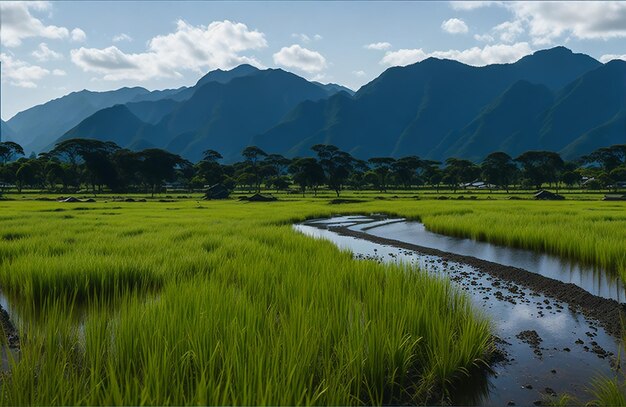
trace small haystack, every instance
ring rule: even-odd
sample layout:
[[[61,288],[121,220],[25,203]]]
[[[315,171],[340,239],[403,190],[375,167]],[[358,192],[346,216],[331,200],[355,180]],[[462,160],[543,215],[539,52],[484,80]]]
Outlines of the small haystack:
[[[564,196],[545,190],[541,190],[534,194],[534,198],[540,200],[564,200],[565,198]]]
[[[605,201],[626,201],[626,194],[606,194],[603,199]]]
[[[57,199],[58,202],[69,203],[82,203],[82,201],[74,197],[61,197]]]
[[[250,202],[266,202],[277,201],[277,198],[271,195],[264,195],[257,193],[245,199],[241,198],[239,199],[242,200],[246,200]]]
[[[230,196],[230,192],[224,185],[220,184],[216,184],[207,189],[207,190],[205,194],[204,199],[210,200],[217,199],[226,199]]]

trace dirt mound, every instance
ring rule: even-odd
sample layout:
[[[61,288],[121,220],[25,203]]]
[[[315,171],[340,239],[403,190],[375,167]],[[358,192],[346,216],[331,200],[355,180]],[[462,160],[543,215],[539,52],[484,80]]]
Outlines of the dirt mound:
[[[216,184],[208,188],[203,199],[207,200],[224,199],[229,198],[230,192],[224,185],[220,184]]]
[[[257,202],[268,202],[277,201],[277,198],[271,195],[267,195],[259,194],[258,193],[246,198],[245,196],[239,198],[240,201]]]
[[[564,200],[565,198],[564,196],[545,190],[541,190],[534,194],[534,198],[540,200]]]
[[[357,199],[340,198],[336,198],[329,201],[329,204],[333,205],[336,204],[340,204],[359,203],[366,202],[365,200]]]
[[[608,194],[603,197],[604,202],[605,201],[626,201],[626,194]]]
[[[58,199],[57,197],[57,202],[68,203],[92,203],[97,202],[92,198],[91,198],[83,200],[73,197],[59,197]]]

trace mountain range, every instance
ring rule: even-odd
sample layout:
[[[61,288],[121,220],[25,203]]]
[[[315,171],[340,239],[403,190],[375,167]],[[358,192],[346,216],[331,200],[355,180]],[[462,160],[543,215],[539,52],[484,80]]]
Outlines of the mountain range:
[[[355,92],[338,85],[312,82],[280,69],[260,70],[249,65],[242,65],[228,71],[211,71],[191,87],[151,92],[143,88],[124,88],[108,92],[77,92],[21,112],[2,125],[2,140],[11,139],[23,145],[26,151],[45,151],[61,140],[78,137],[115,141],[120,146],[133,149],[152,147],[164,148],[196,162],[208,148],[219,151],[227,161],[239,160],[242,149],[249,145],[256,145],[269,152],[290,156],[311,155],[310,146],[319,143],[334,144],[360,158],[415,155],[432,159],[455,157],[479,160],[492,151],[504,151],[513,156],[527,150],[542,149],[560,152],[566,158],[575,158],[602,146],[626,143],[626,61],[616,60],[603,64],[587,55],[574,53],[563,46],[536,52],[513,63],[474,67],[456,61],[431,58],[408,66],[390,68]]]

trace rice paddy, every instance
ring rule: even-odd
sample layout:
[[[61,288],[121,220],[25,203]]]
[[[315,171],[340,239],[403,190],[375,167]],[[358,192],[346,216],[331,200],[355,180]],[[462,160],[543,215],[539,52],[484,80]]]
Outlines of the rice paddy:
[[[483,364],[492,348],[490,323],[465,297],[446,280],[403,266],[356,260],[330,243],[311,239],[292,231],[290,224],[309,218],[343,214],[383,212],[422,220],[430,230],[559,254],[626,274],[623,244],[626,239],[626,204],[599,202],[454,201],[378,200],[330,206],[327,199],[290,199],[269,203],[198,201],[75,204],[27,201],[0,201],[0,286],[15,313],[21,339],[21,352],[0,379],[0,403],[9,405],[144,404],[280,405],[321,404],[351,405],[437,402],[445,399],[452,384]]]

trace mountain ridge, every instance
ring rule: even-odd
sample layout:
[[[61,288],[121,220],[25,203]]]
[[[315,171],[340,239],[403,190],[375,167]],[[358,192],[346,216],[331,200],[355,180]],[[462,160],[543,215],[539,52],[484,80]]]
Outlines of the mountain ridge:
[[[357,91],[352,101],[342,106],[339,114],[320,116],[312,112],[301,112],[299,117],[293,112],[269,131],[256,137],[254,141],[261,147],[272,145],[271,140],[292,138],[291,146],[283,149],[297,155],[311,155],[306,147],[298,149],[299,140],[306,139],[311,141],[332,143],[343,149],[358,152],[364,157],[414,155],[439,160],[451,156],[479,159],[485,148],[470,150],[472,143],[463,130],[479,117],[486,108],[519,80],[545,87],[543,94],[554,93],[555,97],[561,89],[589,73],[606,66],[587,55],[574,53],[562,46],[551,49],[539,51],[510,64],[500,64],[475,67],[451,60],[432,58],[404,67],[392,67]],[[490,147],[490,151],[500,148],[516,153],[521,145],[531,148],[549,147],[561,150],[572,141],[552,132],[543,136],[555,140],[550,144],[542,143],[535,130],[521,129],[517,135],[510,129],[500,126],[493,129],[505,142]],[[516,107],[514,102],[505,115],[513,119],[525,115],[527,121],[529,112],[522,114],[525,106],[533,101],[519,99]],[[494,136],[475,135],[473,140],[486,139],[494,140]],[[569,149],[567,154],[582,154],[585,152]],[[335,96],[321,102],[331,105]],[[324,106],[316,106],[317,112],[326,110]],[[609,91],[606,83],[600,92]],[[619,105],[615,99],[610,102]],[[541,72],[547,72],[542,78]]]
[[[423,158],[440,160],[452,156],[480,160],[488,152],[499,150],[515,155],[530,149],[546,149],[562,152],[568,159],[581,155],[600,142],[626,143],[626,62],[617,60],[603,64],[587,55],[573,52],[565,47],[556,47],[529,54],[514,63],[472,66],[453,60],[433,58],[402,67],[391,67],[355,92],[336,84],[314,83],[282,69],[261,69],[244,64],[227,71],[214,70],[201,77],[194,86],[150,92],[142,88],[121,88],[123,101],[91,113],[44,147],[49,149],[59,140],[74,137],[115,138],[121,147],[147,146],[165,148],[192,160],[200,159],[202,151],[210,148],[221,152],[227,162],[235,160],[246,145],[256,145],[270,152],[293,156],[313,155],[309,148],[317,143],[334,144],[357,157],[418,155]],[[88,111],[94,107],[84,101]],[[119,104],[126,108],[112,108]]]

